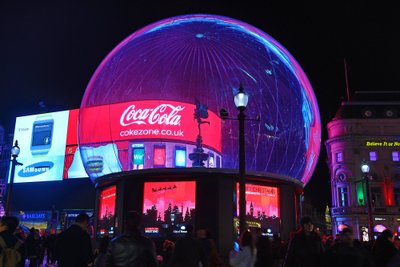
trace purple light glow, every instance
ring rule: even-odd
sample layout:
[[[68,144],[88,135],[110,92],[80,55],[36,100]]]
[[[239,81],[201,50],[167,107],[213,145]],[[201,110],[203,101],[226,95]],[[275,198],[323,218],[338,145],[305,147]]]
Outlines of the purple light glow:
[[[300,66],[284,47],[264,32],[246,23],[226,17],[211,15],[188,15],[165,19],[138,30],[123,41],[106,57],[97,69],[88,85],[81,104],[81,110],[87,107],[137,100],[172,100],[193,103],[195,97],[217,115],[222,107],[227,109],[233,118],[238,114],[232,98],[241,82],[249,96],[249,102],[246,112],[248,119],[261,115],[261,123],[247,121],[245,126],[246,150],[246,171],[280,174],[294,178],[305,184],[310,180],[319,156],[321,129],[318,105],[310,83]],[[238,169],[238,121],[226,121],[222,128],[222,156],[223,168]],[[90,143],[90,136],[85,135],[85,117],[80,115],[79,140],[81,147]],[[104,131],[110,126],[105,125]]]

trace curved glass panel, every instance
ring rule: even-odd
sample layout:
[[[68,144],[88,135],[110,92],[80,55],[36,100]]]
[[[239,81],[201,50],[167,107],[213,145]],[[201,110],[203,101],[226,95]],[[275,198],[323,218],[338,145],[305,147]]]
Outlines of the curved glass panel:
[[[172,105],[164,114],[169,114],[180,105],[173,102],[195,104],[195,99],[208,107],[209,113],[214,116],[223,108],[229,112],[230,117],[236,118],[237,112],[233,99],[241,83],[250,98],[245,112],[247,118],[255,118],[259,115],[262,121],[245,121],[246,157],[246,170],[273,173],[289,176],[299,180],[306,184],[311,176],[319,156],[321,128],[317,102],[310,83],[300,66],[284,47],[264,32],[246,23],[226,17],[211,15],[187,15],[166,19],[155,23],[135,32],[118,45],[102,62],[91,79],[81,104],[79,127],[79,139],[82,157],[87,171],[92,179],[111,172],[130,170],[131,143],[129,139],[118,140],[121,136],[113,134],[113,130],[127,118],[113,114],[114,108],[118,103],[155,100]],[[238,168],[238,121],[233,120],[215,122],[210,124],[201,124],[201,135],[209,131],[202,128],[208,126],[210,130],[221,143],[209,147],[216,159],[220,155],[220,168]],[[95,140],[94,136],[97,131],[109,136],[103,140]],[[110,107],[100,110],[95,117],[90,110],[99,106]],[[100,150],[108,155],[101,160],[97,155]],[[152,141],[165,141],[164,137],[154,137]],[[146,147],[143,153],[155,154]],[[168,160],[168,140],[166,140],[166,156]],[[158,106],[147,107],[149,113]],[[136,118],[140,117],[138,113],[130,113],[132,118],[137,114]],[[122,156],[127,151],[127,158]],[[183,143],[191,142],[183,139]],[[142,167],[147,168],[145,162]]]

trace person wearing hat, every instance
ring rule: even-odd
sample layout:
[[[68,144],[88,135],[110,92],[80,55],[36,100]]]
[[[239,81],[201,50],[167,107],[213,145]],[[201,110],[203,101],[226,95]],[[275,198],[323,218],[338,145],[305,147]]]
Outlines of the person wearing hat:
[[[288,249],[286,255],[284,263],[284,267],[317,267],[321,266],[321,262],[324,251],[324,247],[320,235],[314,231],[314,225],[310,217],[307,216],[302,218],[300,222],[301,226],[300,230],[294,234],[289,243]]]
[[[370,261],[368,257],[368,252],[364,245],[359,241],[354,238],[353,230],[349,227],[345,227],[340,234],[340,241],[334,244],[331,249],[327,252],[326,257],[326,263],[323,265],[329,267],[339,266],[342,267],[367,267],[371,266]]]

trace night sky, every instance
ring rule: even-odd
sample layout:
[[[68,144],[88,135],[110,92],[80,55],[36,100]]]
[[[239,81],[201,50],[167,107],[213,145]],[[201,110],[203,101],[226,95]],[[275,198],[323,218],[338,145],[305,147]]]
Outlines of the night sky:
[[[204,13],[228,16],[248,23],[264,31],[284,46],[300,64],[308,77],[315,92],[319,105],[322,123],[322,142],[326,140],[327,136],[325,124],[333,117],[341,102],[347,98],[344,70],[344,58],[348,65],[348,78],[350,93],[360,90],[377,91],[399,90],[400,70],[398,66],[400,59],[400,10],[390,6],[377,6],[377,3],[367,4],[362,1],[318,1],[305,3],[290,1],[241,1],[241,3],[229,1],[138,1],[109,1],[109,4],[84,1],[56,1],[48,2],[34,1],[28,4],[17,1],[1,1],[0,6],[0,86],[1,91],[0,122],[9,134],[13,131],[16,116],[35,114],[39,112],[39,102],[43,100],[50,111],[64,110],[78,108],[86,87],[93,73],[104,57],[127,36],[139,29],[156,21],[173,16],[194,13]],[[311,182],[305,187],[306,195],[321,207],[330,202],[329,175],[326,163],[326,153],[324,144],[322,143],[319,162]]]

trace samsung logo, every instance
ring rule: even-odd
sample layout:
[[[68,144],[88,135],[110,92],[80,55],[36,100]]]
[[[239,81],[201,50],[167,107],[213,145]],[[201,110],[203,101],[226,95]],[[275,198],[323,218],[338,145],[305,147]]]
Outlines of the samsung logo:
[[[42,162],[34,163],[34,164],[24,167],[23,169],[19,171],[18,175],[21,177],[31,177],[39,175],[44,173],[50,170],[54,165],[54,163],[49,161],[44,161]]]

